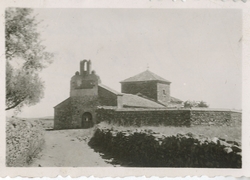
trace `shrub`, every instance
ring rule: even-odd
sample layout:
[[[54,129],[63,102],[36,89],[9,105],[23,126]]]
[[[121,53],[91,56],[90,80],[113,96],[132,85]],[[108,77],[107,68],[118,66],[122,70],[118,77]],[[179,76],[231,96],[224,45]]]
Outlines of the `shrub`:
[[[207,108],[210,106],[204,101],[188,101],[190,100],[184,102],[184,106],[185,108],[200,107]]]
[[[38,121],[28,121],[19,119],[15,119],[13,118],[8,120],[7,119],[6,134],[6,166],[15,167],[20,167],[28,165],[32,160],[32,158],[36,156],[41,149],[43,144],[44,144],[44,133],[40,122]]]

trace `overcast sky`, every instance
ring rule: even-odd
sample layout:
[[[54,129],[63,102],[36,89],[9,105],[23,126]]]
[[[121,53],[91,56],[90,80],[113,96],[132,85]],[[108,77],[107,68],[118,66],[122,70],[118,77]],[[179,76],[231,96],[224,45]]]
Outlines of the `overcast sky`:
[[[35,9],[34,13],[38,15],[37,19],[44,19],[40,28],[47,50],[55,54],[54,63],[42,72],[41,76],[45,82],[45,96],[40,103],[34,106],[25,108],[19,116],[24,117],[32,117],[53,116],[53,107],[65,99],[69,97],[70,79],[79,68],[80,59],[92,59],[92,68],[100,76],[102,83],[120,92],[120,81],[144,71],[149,65],[149,70],[172,82],[171,87],[171,96],[184,100],[204,100],[213,108],[230,108],[241,109],[241,93],[242,89],[241,64],[241,55],[242,21],[240,10],[172,9],[58,9]]]

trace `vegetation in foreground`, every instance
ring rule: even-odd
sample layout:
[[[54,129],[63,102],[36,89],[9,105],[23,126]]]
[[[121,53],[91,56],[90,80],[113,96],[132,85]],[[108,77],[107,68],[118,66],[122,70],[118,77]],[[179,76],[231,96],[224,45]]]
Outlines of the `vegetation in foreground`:
[[[36,120],[32,121],[22,120],[24,119],[12,118],[8,118],[6,124],[6,166],[11,167],[22,167],[28,165],[32,160],[41,150],[45,141],[44,136],[44,131],[40,122]]]

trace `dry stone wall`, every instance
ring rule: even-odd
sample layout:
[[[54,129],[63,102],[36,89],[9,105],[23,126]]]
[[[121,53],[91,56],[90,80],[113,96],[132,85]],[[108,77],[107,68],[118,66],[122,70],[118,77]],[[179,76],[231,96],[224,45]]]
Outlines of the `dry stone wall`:
[[[242,122],[238,120],[241,119],[240,113],[229,111],[216,111],[202,110],[204,111],[198,110],[192,110],[191,112],[190,110],[191,116],[191,124],[194,125],[208,125],[227,126],[231,126],[240,125],[240,122]]]
[[[217,138],[210,139],[206,137],[195,135],[190,133],[186,134],[179,134],[171,136],[164,136],[164,135],[155,133],[149,130],[120,131],[113,129],[108,129],[103,127],[99,127],[90,141],[89,145],[96,150],[115,158],[118,161],[124,165],[127,165],[135,167],[192,167],[215,168],[241,168],[242,165],[241,148],[237,142],[227,141]]]
[[[140,126],[147,125],[151,126],[151,125],[155,126],[159,125],[178,126],[189,126],[190,124],[190,115],[189,111],[169,111],[157,109],[152,110],[148,109],[126,109],[122,110],[112,109],[103,109],[101,108],[97,110],[97,117],[99,122],[104,121],[108,122],[108,123],[120,125],[125,126]]]
[[[33,121],[29,121],[18,119],[12,118],[7,120],[6,133],[6,166],[13,167],[21,167],[26,166],[31,162],[32,158],[36,156],[39,151],[40,151],[44,143],[44,132],[42,127],[41,122],[35,120]]]
[[[231,112],[231,120],[232,126],[236,126],[241,127],[242,123],[241,118],[242,120],[242,113],[238,112]]]
[[[105,121],[109,123],[114,124],[126,126],[142,126],[146,125],[151,126],[159,125],[172,126],[186,126],[205,125],[209,126],[213,125],[218,126],[241,126],[241,112],[236,112],[228,110],[221,111],[215,110],[203,109],[205,110],[175,109],[142,109],[138,108],[138,109],[133,108],[129,109],[120,109],[98,108],[97,111],[97,116],[98,122]]]

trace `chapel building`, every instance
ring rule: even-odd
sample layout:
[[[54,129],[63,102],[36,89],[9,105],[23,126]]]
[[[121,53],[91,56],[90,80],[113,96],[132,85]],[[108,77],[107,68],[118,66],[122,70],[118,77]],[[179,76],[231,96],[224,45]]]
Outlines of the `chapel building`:
[[[182,101],[176,98],[170,97],[170,86],[171,82],[159,76],[148,70],[120,82],[121,84],[121,93],[114,90],[102,84],[99,76],[91,68],[91,60],[84,60],[80,62],[80,73],[78,70],[71,79],[70,84],[70,96],[65,100],[54,107],[54,129],[65,129],[88,128],[99,122],[96,116],[96,109],[102,106],[109,106],[115,108],[126,108],[165,109],[171,107],[178,107],[182,106]]]

